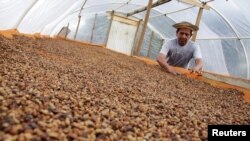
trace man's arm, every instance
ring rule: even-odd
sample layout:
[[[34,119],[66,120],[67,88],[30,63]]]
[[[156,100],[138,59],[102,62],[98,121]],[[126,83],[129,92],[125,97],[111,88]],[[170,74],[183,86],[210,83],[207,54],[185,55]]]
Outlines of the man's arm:
[[[203,63],[201,58],[197,58],[196,60],[195,58],[195,65],[193,69],[193,72],[201,73],[203,65]]]
[[[193,69],[192,68],[192,72],[199,73],[201,73],[203,65],[202,58],[202,56],[201,51],[199,46],[195,44],[196,45],[195,50],[193,55],[195,60],[195,65]]]
[[[173,67],[167,63],[166,57],[164,56],[167,56],[162,53],[159,53],[158,58],[157,56],[157,61],[161,67],[162,67],[168,72],[176,75],[179,74],[179,73],[175,71]]]

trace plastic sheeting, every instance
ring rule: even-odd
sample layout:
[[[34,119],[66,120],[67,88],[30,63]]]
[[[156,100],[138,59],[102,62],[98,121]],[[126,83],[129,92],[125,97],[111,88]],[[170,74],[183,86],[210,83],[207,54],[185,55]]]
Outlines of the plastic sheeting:
[[[18,30],[23,33],[34,33],[38,32],[38,33],[42,32],[43,28],[47,25],[54,21],[54,20],[60,16],[72,5],[76,2],[78,1],[76,0],[39,0],[31,9],[24,18],[18,27]]]
[[[83,6],[83,1],[78,1],[76,2],[72,5],[68,7],[67,11],[66,11],[61,15],[53,21],[46,25],[41,32],[42,35],[51,35],[51,36],[55,35],[58,31],[54,31],[56,27],[58,28],[57,26],[66,19],[70,19],[69,17],[73,15],[77,16],[78,14],[79,13],[75,12],[75,9],[79,9],[81,6],[82,4]],[[72,19],[67,21],[69,24],[69,21],[73,20]],[[59,28],[61,28],[60,26]]]
[[[95,23],[95,25],[93,33],[93,38],[91,42],[91,43],[100,44],[105,44],[106,42],[106,38],[110,23],[110,20],[109,20],[107,15],[99,14],[98,13]]]
[[[240,36],[250,36],[249,30],[250,32],[250,26],[249,22],[250,22],[249,18],[250,14],[246,11],[247,7],[249,12],[250,5],[249,3],[247,4],[246,0],[230,0],[228,1],[216,1],[213,3],[210,4],[214,7],[215,11],[216,10],[220,13],[221,13],[223,17],[228,20],[229,23],[232,24],[232,25],[236,32]]]
[[[249,55],[250,49],[250,40],[248,39],[243,39],[240,41],[242,41],[245,47],[246,51],[248,55],[248,59],[247,57],[249,63],[250,61],[250,53]],[[250,69],[250,64],[248,64],[248,69],[249,67]],[[248,74],[250,74],[250,70],[248,70]],[[243,64],[246,65],[247,65],[247,64]]]
[[[56,36],[60,32],[63,27],[69,26],[70,31],[66,38],[102,45],[106,43],[110,20],[105,11],[113,11],[126,13],[147,5],[149,1],[141,0],[123,0],[119,1],[113,0],[87,0],[85,4],[85,0],[24,0],[0,0],[0,30],[12,29],[16,28],[21,32],[30,34],[37,33],[44,35]],[[250,60],[250,15],[249,11],[250,7],[248,0],[216,0],[207,4],[211,6],[210,10],[204,10],[200,25],[200,29],[197,36],[197,43],[200,45],[204,62],[204,70],[246,78],[250,79],[250,68],[249,64]],[[182,3],[177,0],[173,0],[169,2],[154,8],[151,11],[148,27],[140,54],[151,58],[155,59],[160,49],[163,39],[170,39],[175,37],[175,30],[172,26],[174,23],[186,20],[192,23],[195,23],[199,8],[186,4]],[[145,15],[145,11],[132,16],[143,19]],[[79,15],[81,16],[78,31],[77,30]],[[136,43],[138,43],[139,36],[136,36]],[[166,13],[168,15],[162,15]]]
[[[137,27],[136,25],[132,25],[125,22],[117,21],[113,20],[115,21],[112,21],[112,25],[110,30],[109,37],[107,44],[107,48],[109,48],[118,52],[125,53],[123,54],[131,55],[134,41],[134,38],[136,33]],[[125,29],[127,30],[122,30]]]
[[[37,0],[0,0],[0,30],[13,29],[17,28],[17,27],[22,20],[25,15],[26,17],[26,14],[29,10],[35,4]]]
[[[163,45],[164,40],[155,32],[149,28],[146,31],[146,36],[145,36],[142,49],[140,53],[141,56],[147,57],[151,58],[155,60],[157,57],[162,45]]]
[[[212,72],[219,73],[227,75],[229,75],[229,73],[226,64],[225,56],[223,52],[223,47],[220,40],[198,40],[197,43],[199,44],[202,54],[204,65],[204,70]]]

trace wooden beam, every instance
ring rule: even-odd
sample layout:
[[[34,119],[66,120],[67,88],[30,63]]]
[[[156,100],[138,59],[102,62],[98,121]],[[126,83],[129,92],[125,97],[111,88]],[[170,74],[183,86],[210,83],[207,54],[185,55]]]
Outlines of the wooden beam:
[[[115,14],[113,18],[114,21],[118,21],[122,23],[126,23],[130,25],[134,25],[137,26],[138,25],[138,21],[136,18],[136,20],[128,18],[129,17],[125,17],[118,15]]]
[[[233,85],[248,89],[250,89],[250,80],[248,80],[240,78],[233,77],[216,74],[207,72],[203,72],[202,75],[202,76],[207,78],[210,79],[211,79],[222,82]]]
[[[196,21],[195,25],[198,27],[199,27],[201,19],[203,12],[204,9],[208,10],[210,9],[210,5],[209,7],[206,2],[204,2],[200,3],[194,0],[178,0],[181,2],[185,3],[199,7],[200,7],[199,10]],[[197,36],[198,31],[195,31],[192,37],[192,41],[195,41]]]
[[[203,12],[203,8],[199,8],[199,11],[197,17],[195,26],[196,25],[198,27],[199,27],[201,19]],[[198,31],[195,31],[193,35],[192,36],[192,41],[196,42],[195,41],[197,36]]]
[[[145,20],[143,24],[143,27],[139,41],[138,46],[136,49],[136,55],[139,55],[142,45],[144,39],[145,31],[146,33],[147,24],[148,22],[151,9],[153,0],[149,0],[148,7],[147,8],[147,12],[145,16]]]
[[[137,35],[139,34],[139,30],[141,23],[142,20],[141,19],[138,23],[136,31],[134,38],[134,40],[133,47],[131,51],[131,55],[135,54],[136,53],[137,43]]]

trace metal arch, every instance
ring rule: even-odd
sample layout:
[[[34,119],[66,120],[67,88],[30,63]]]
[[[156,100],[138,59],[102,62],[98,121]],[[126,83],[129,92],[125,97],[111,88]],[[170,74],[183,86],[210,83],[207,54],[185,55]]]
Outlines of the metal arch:
[[[174,11],[167,13],[163,12],[163,11],[156,9],[152,9],[159,12],[159,13],[163,13],[165,14],[161,14],[154,16],[150,17],[153,18],[160,16],[165,16],[171,20],[175,23],[177,22],[172,18],[167,15],[171,14],[176,13],[187,10],[191,9],[197,6],[191,6],[189,7],[188,7]],[[160,34],[163,39],[169,39],[165,37],[161,34]],[[154,27],[155,31],[157,31],[159,30],[156,30]],[[158,33],[160,32],[156,32]]]
[[[148,25],[150,29],[157,33],[157,34],[159,34],[162,39],[170,39],[166,37],[156,29],[154,28],[154,26],[149,22]],[[161,10],[158,10],[158,9],[152,9],[160,13],[164,13]],[[163,14],[162,15],[164,15],[170,19],[171,19],[172,21],[176,23],[176,21],[174,21],[172,18],[169,17],[167,15]],[[143,20],[143,19],[140,19],[140,20]],[[159,15],[157,15],[158,17]],[[138,18],[139,19],[139,18]]]
[[[236,31],[236,29],[234,27],[225,16],[224,16],[217,10],[213,7],[211,5],[211,9],[212,9],[223,18],[233,31],[237,37],[237,38],[240,42],[242,46],[245,56],[247,65],[247,79],[249,79],[249,66],[248,55],[247,55],[245,47],[241,40],[241,39]]]
[[[31,9],[35,6],[38,1],[38,0],[34,2],[29,6],[31,7],[28,7],[26,11],[24,13],[20,18],[16,24],[16,28],[18,28],[21,23]]]
[[[76,39],[76,35],[77,35],[80,23],[81,19],[81,13],[85,4],[86,4],[87,0],[85,0],[81,7],[80,11],[78,15],[78,22],[75,34],[74,35],[74,39]]]
[[[66,18],[74,14],[75,13],[79,12],[81,9],[77,10],[76,10],[67,14],[67,15],[64,16],[66,17],[57,22],[57,25],[56,23],[55,27],[60,23]],[[114,4],[125,4],[123,3],[105,3],[107,4],[103,4],[93,5],[88,7],[82,8],[85,9],[90,8],[103,5]],[[132,5],[139,6],[143,6],[145,5],[133,4],[129,4]],[[50,34],[55,30],[53,27],[53,29],[50,33]],[[95,12],[98,13],[104,12],[102,11],[100,12]]]
[[[98,6],[106,5],[115,4],[122,4],[122,5],[127,3],[104,3],[106,4],[102,4],[92,5],[88,7],[84,7],[83,9],[86,9]],[[79,11],[80,11],[80,9],[75,11],[74,11],[68,14],[69,15],[73,14]],[[128,4],[131,5],[140,6],[144,6],[146,5],[134,4]],[[98,13],[98,12],[97,11],[97,13]]]
[[[122,5],[118,7],[118,8],[122,6],[124,6],[124,4],[127,4],[132,1],[130,0],[129,0],[125,3],[124,2],[122,3],[117,2],[119,3],[107,3],[101,4],[91,5],[87,7],[84,7],[83,9],[81,8],[72,12],[71,12],[68,14],[64,16],[67,17],[74,14],[75,13],[76,13],[83,10],[84,9],[86,9],[98,6],[106,5],[115,4],[122,4]],[[142,6],[146,6],[144,5],[134,3],[130,3],[129,5]],[[154,9],[155,10],[161,13],[162,13],[164,12]],[[62,20],[57,23],[59,23],[63,20],[65,19],[62,19]],[[172,20],[174,21],[173,18]],[[98,13],[97,11],[96,13]]]
[[[197,6],[192,6],[190,7],[186,7],[188,8],[181,9],[174,11],[166,13],[161,14],[155,16],[151,16],[150,19],[153,18],[160,17],[161,16],[165,16],[163,15],[167,16],[166,15],[175,13],[183,11],[194,8],[195,7]],[[161,10],[158,10],[160,13],[163,13],[159,11]],[[157,11],[157,10],[156,10],[156,11]]]
[[[149,21],[148,26],[151,30],[155,32],[159,35],[161,35],[159,36],[163,39],[169,39],[165,37],[164,36],[164,35],[159,32],[159,31],[155,29],[153,25],[152,25]]]
[[[79,15],[77,16],[81,16],[81,13],[84,8],[84,7],[88,0],[85,0],[80,9]]]
[[[128,0],[127,2],[120,6],[115,9],[116,10],[117,10],[124,6],[129,4],[132,0]]]
[[[189,7],[182,9],[174,11],[167,13],[162,12],[161,10],[155,9],[153,10],[160,12],[158,13],[163,13],[165,14],[160,14],[155,16],[149,17],[151,18],[155,18],[161,16],[165,16],[171,20],[176,23],[176,21],[167,15],[171,14],[176,13],[190,9],[194,8],[196,6],[192,6],[190,7]],[[157,30],[153,27],[155,26],[153,26],[149,23],[151,25],[151,29],[155,29],[153,30],[160,35],[163,39],[170,39],[168,38],[167,38],[163,35]]]

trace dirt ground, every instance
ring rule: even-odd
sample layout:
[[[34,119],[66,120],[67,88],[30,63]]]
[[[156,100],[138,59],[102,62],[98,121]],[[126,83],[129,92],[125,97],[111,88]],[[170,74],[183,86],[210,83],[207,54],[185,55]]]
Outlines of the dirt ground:
[[[23,36],[16,36],[12,39],[8,39],[0,35],[0,140],[5,140],[9,139],[16,140],[86,140],[90,141],[109,140],[160,140],[169,141],[174,140],[178,141],[183,140],[207,140],[207,124],[250,124],[250,103],[243,101],[243,94],[237,90],[216,88],[204,82],[187,78],[184,76],[175,76],[162,71],[159,66],[149,65],[142,61],[122,54],[116,53],[101,47],[92,46],[61,40],[30,38]]]

